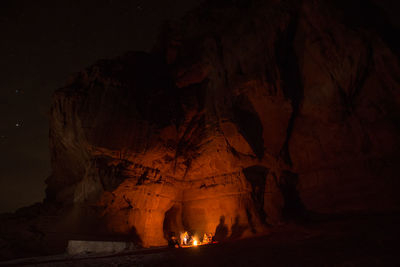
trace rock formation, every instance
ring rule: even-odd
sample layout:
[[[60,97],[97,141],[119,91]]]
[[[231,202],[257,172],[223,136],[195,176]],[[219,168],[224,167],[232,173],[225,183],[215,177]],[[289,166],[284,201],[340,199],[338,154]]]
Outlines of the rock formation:
[[[166,26],[152,53],[132,52],[113,60],[102,60],[75,76],[68,85],[55,92],[51,112],[50,145],[52,153],[53,174],[48,180],[47,199],[68,205],[96,207],[108,231],[123,234],[136,233],[145,246],[164,245],[167,232],[178,232],[187,229],[199,233],[214,232],[222,217],[228,230],[235,222],[247,228],[249,233],[263,231],[265,224],[274,224],[309,212],[326,213],[353,211],[394,209],[400,204],[395,188],[399,185],[395,167],[399,162],[399,103],[400,99],[398,50],[389,35],[394,34],[378,15],[365,12],[357,17],[351,4],[342,6],[340,1],[299,1],[229,1],[208,3],[187,15],[180,23],[171,23]],[[362,2],[367,11],[371,4]]]
[[[216,231],[222,220],[230,236],[239,224],[246,235],[263,232],[267,226],[302,217],[312,213],[339,213],[357,211],[382,211],[399,209],[397,166],[399,162],[400,87],[399,48],[394,37],[397,33],[367,0],[358,7],[356,1],[310,0],[228,1],[210,1],[187,15],[179,22],[166,25],[152,53],[132,52],[113,60],[102,60],[73,77],[68,85],[54,92],[50,123],[50,143],[53,173],[48,179],[47,202],[94,210],[96,222],[110,233],[136,236],[144,246],[165,245],[168,233],[189,230],[199,234]],[[76,218],[83,221],[83,215]]]

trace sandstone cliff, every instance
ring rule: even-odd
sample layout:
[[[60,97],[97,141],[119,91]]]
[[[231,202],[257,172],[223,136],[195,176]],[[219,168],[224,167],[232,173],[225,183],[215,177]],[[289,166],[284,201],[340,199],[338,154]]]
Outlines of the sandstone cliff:
[[[47,181],[47,202],[85,209],[91,208],[97,221],[91,223],[104,226],[107,232],[136,236],[144,246],[163,245],[167,233],[191,230],[200,234],[206,232],[214,233],[221,221],[228,230],[228,235],[236,236],[235,229],[242,229],[240,235],[263,232],[267,226],[302,217],[312,213],[340,213],[354,211],[379,211],[399,209],[397,166],[399,162],[400,83],[399,52],[394,36],[398,33],[375,11],[370,1],[362,1],[362,7],[355,2],[310,0],[296,1],[255,1],[210,1],[190,13],[179,22],[166,25],[152,53],[132,52],[112,60],[102,60],[73,77],[67,86],[54,92],[51,111],[50,142],[53,172]],[[83,216],[77,216],[77,221],[84,220]]]

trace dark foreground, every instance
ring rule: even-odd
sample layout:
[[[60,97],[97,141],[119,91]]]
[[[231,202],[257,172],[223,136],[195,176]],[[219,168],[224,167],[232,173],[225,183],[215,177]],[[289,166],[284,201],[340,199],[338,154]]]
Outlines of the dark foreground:
[[[399,240],[400,214],[384,215],[363,215],[328,218],[320,218],[311,222],[299,224],[290,224],[277,228],[268,235],[238,241],[234,241],[199,247],[180,249],[170,249],[166,248],[148,249],[111,255],[83,255],[79,257],[72,257],[64,255],[9,261],[0,263],[0,265],[29,266],[400,266],[400,249]]]

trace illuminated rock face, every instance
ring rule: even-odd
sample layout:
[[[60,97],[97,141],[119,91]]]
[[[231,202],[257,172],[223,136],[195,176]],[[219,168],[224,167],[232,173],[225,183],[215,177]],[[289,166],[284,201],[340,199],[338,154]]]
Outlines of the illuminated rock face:
[[[386,36],[375,33],[356,19],[351,21],[328,2],[310,1],[288,3],[280,1],[249,1],[245,4],[239,1],[228,6],[209,5],[207,9],[201,8],[193,12],[180,24],[167,28],[152,54],[134,52],[113,60],[103,60],[74,77],[66,87],[56,91],[53,98],[50,133],[53,173],[48,180],[47,200],[78,206],[93,205],[110,233],[136,234],[144,246],[164,245],[169,232],[191,230],[199,234],[226,229],[225,237],[236,237],[264,230],[266,223],[273,224],[311,212],[337,212],[393,209],[400,206],[395,188],[399,185],[395,170],[399,160],[399,104],[400,100],[398,56]]]

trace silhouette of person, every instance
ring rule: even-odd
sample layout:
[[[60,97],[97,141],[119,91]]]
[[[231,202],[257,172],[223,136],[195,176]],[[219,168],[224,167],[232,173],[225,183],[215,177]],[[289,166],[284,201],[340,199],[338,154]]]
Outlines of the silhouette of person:
[[[225,218],[226,217],[222,216],[220,217],[220,221],[217,227],[216,228],[214,240],[220,242],[226,239],[228,235],[228,229],[226,224],[225,223]]]
[[[239,224],[239,216],[236,216],[235,219],[235,223],[233,224],[231,229],[232,231],[230,238],[231,239],[237,239],[241,237],[243,233],[246,228],[246,227]]]

